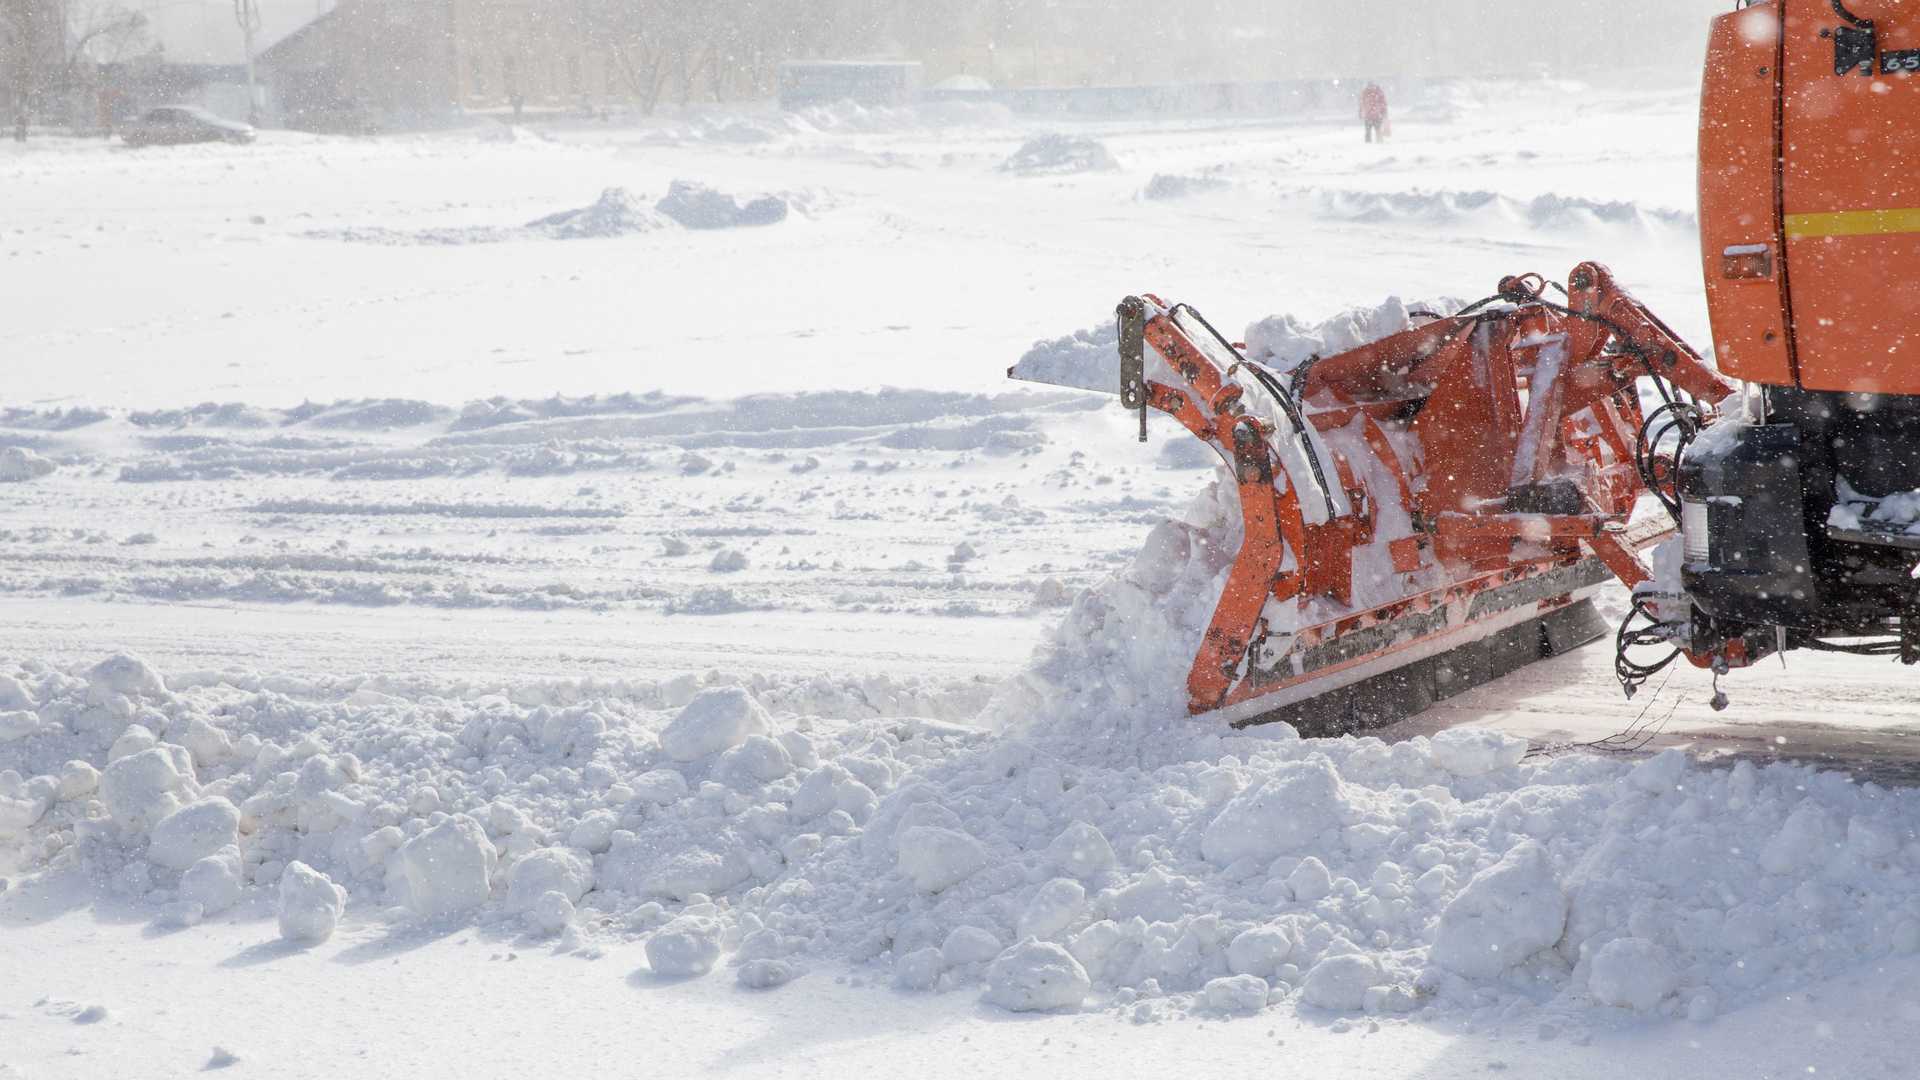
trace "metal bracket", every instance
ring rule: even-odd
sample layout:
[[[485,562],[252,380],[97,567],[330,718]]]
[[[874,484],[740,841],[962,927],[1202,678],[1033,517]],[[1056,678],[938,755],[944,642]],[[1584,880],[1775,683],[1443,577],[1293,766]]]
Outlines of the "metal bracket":
[[[1832,0],[1831,6],[1836,14],[1848,24],[1831,30],[1835,48],[1835,74],[1840,77],[1855,74],[1871,77],[1875,75],[1878,62],[1878,44],[1875,20],[1861,18],[1850,11],[1843,0]]]
[[[1129,296],[1117,306],[1120,367],[1120,394],[1123,407],[1139,410],[1139,441],[1143,443],[1148,440],[1147,423],[1148,399],[1144,376],[1144,333],[1147,316],[1146,304],[1140,297]]]

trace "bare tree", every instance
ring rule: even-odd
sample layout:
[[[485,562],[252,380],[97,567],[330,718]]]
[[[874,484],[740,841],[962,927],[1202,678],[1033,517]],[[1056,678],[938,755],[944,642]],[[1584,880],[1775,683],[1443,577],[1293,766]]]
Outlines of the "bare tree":
[[[96,65],[122,59],[146,41],[147,16],[107,0],[0,0],[0,66],[8,75],[4,88],[12,116],[15,140],[25,140],[30,119],[57,111],[62,105],[76,123],[86,110],[74,98],[91,84]]]
[[[598,0],[585,14],[588,38],[606,51],[620,77],[643,111],[650,113],[670,94],[683,106],[701,95],[717,101],[739,96],[760,97],[772,89],[774,73],[781,61],[801,56],[839,57],[855,54],[884,39],[892,0],[714,0],[694,6],[669,0]]]
[[[644,113],[650,114],[656,109],[666,85],[669,48],[668,26],[672,17],[672,4],[667,0],[603,0],[591,9],[587,16],[591,35],[604,46],[616,71]]]

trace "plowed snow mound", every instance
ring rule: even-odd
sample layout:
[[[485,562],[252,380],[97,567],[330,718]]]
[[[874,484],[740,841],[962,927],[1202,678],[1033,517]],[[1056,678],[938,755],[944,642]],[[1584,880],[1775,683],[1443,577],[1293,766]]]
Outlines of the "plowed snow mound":
[[[1002,171],[1023,175],[1061,175],[1118,169],[1118,164],[1103,144],[1091,138],[1055,133],[1051,133],[1029,139],[1000,166]]]
[[[56,463],[24,447],[0,447],[0,482],[25,482],[45,476],[55,471],[57,467]]]
[[[609,239],[643,234],[677,226],[698,229],[774,224],[787,218],[790,199],[777,195],[757,196],[742,203],[733,196],[691,181],[675,180],[666,195],[649,206],[644,198],[620,187],[606,188],[592,204],[543,216],[518,227],[474,226],[403,230],[380,227],[355,227],[308,232],[308,237],[390,245],[466,245],[531,240]]]
[[[605,189],[597,201],[587,207],[555,213],[528,223],[525,230],[557,239],[585,239],[615,237],[653,231],[668,226],[667,220],[624,188]]]
[[[788,211],[787,203],[778,196],[761,196],[741,202],[731,195],[691,181],[673,181],[667,195],[655,205],[658,212],[688,228],[712,229],[775,224],[785,219]]]
[[[1183,199],[1195,195],[1223,190],[1229,186],[1226,180],[1216,177],[1169,174],[1156,174],[1142,192],[1142,198],[1157,201],[1167,201]]]
[[[0,863],[29,904],[43,874],[89,882],[116,910],[183,927],[230,907],[257,917],[271,911],[297,861],[346,890],[346,921],[429,919],[575,950],[636,936],[667,961],[696,929],[702,962],[680,972],[855,963],[906,989],[964,989],[1006,1008],[1124,1007],[1136,1017],[1281,1008],[1545,1021],[1580,1030],[1611,1025],[1618,1009],[1701,1020],[1920,946],[1911,886],[1920,873],[1920,791],[1889,791],[1800,767],[1699,770],[1676,751],[1638,764],[1588,755],[1526,761],[1522,741],[1464,729],[1389,746],[1375,739],[1302,740],[1282,726],[1251,737],[1174,725],[1157,731],[1036,719],[1025,734],[995,734],[919,716],[976,703],[896,682],[727,685],[721,676],[659,684],[473,685],[160,671],[121,655],[71,671],[31,663],[0,670]],[[1137,714],[1155,703],[1114,701],[1112,708]]]
[[[1531,229],[1560,232],[1626,228],[1652,232],[1693,229],[1697,223],[1694,214],[1685,211],[1644,207],[1630,201],[1603,201],[1548,193],[1526,201],[1487,191],[1428,191],[1378,192],[1320,189],[1300,193],[1316,201],[1322,213],[1335,219],[1376,224],[1413,223],[1433,225],[1523,225]]]
[[[1250,325],[1244,333],[1247,357],[1285,372],[1312,355],[1326,356],[1345,351],[1411,327],[1418,313],[1449,314],[1462,308],[1462,302],[1448,298],[1408,303],[1394,296],[1374,307],[1354,307],[1314,324],[1290,315],[1272,316]],[[1118,331],[1116,321],[1109,319],[1093,327],[1067,336],[1035,343],[1009,371],[1011,378],[1118,394]]]

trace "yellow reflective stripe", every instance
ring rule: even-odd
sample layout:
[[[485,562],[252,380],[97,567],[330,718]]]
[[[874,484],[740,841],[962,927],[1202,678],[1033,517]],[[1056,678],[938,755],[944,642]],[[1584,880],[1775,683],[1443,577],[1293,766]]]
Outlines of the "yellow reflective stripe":
[[[1785,217],[1785,231],[1789,239],[1821,237],[1877,235],[1908,233],[1920,233],[1920,208],[1861,210],[1826,213],[1792,214]]]

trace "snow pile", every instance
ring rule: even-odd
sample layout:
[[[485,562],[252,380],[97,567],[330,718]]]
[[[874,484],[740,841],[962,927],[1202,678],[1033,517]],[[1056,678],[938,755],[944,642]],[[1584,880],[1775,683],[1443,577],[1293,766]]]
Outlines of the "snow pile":
[[[24,447],[0,447],[0,482],[25,482],[48,475],[57,469],[56,463]]]
[[[1346,351],[1412,327],[1421,313],[1449,314],[1464,306],[1458,301],[1448,299],[1411,303],[1393,296],[1374,307],[1354,307],[1313,324],[1292,315],[1273,315],[1247,326],[1244,335],[1246,357],[1285,372],[1311,356],[1326,356]],[[1072,335],[1036,342],[1009,371],[1009,378],[1118,394],[1118,329],[1116,320],[1110,320]]]
[[[1695,216],[1686,211],[1644,207],[1632,202],[1598,200],[1547,193],[1529,200],[1518,200],[1490,191],[1429,191],[1416,189],[1407,191],[1318,190],[1307,194],[1316,199],[1321,214],[1338,220],[1377,224],[1412,222],[1428,225],[1465,225],[1480,228],[1521,225],[1533,230],[1560,233],[1626,229],[1651,232],[1694,228]]]
[[[1059,133],[1048,133],[1029,139],[1001,164],[1001,171],[1027,176],[1060,175],[1116,170],[1119,166],[1103,143],[1089,137]]]
[[[895,133],[956,128],[1004,128],[1014,126],[1015,114],[1009,107],[996,101],[949,96],[904,107],[872,106],[846,101],[806,107],[787,115],[787,122],[798,131],[815,135],[846,133]]]
[[[1191,196],[1223,190],[1229,186],[1227,181],[1218,177],[1196,176],[1173,174],[1156,174],[1142,191],[1142,198],[1155,201],[1167,201],[1183,199]]]
[[[1120,1006],[1146,1018],[1177,1010],[1236,1015],[1274,1007],[1368,1012],[1540,1010],[1589,1024],[1601,1008],[1701,1019],[1920,945],[1920,918],[1910,900],[1920,876],[1920,795],[1784,765],[1701,770],[1675,751],[1637,764],[1590,756],[1521,761],[1515,740],[1471,730],[1389,744],[1370,738],[1303,740],[1283,726],[1242,734],[1193,726],[1180,709],[1178,676],[1157,692],[1142,672],[1183,671],[1189,650],[1152,642],[1151,598],[1201,592],[1215,577],[1202,526],[1170,526],[1110,585],[1082,596],[1035,677],[995,703],[1013,721],[1003,733],[901,716],[835,720],[786,708],[805,699],[690,684],[665,701],[597,690],[557,706],[530,694],[444,688],[411,696],[274,678],[184,674],[168,679],[131,656],[71,672],[29,663],[0,679],[10,738],[0,744],[0,860],[22,869],[15,891],[69,872],[168,926],[272,912],[291,941],[321,941],[354,913],[485,926],[579,950],[600,936],[641,938],[656,975],[691,979],[726,967],[743,987],[771,990],[824,963],[873,966],[902,989],[961,990],[1016,1011]]]
[[[1242,526],[1236,489],[1223,470],[1194,500],[1181,521],[1165,521],[1153,529],[1132,563],[1108,580],[1076,597],[1061,623],[1046,637],[1029,669],[1003,684],[983,716],[992,724],[1017,729],[1041,720],[1056,727],[1086,725],[1088,737],[1124,748],[1151,747],[1159,731],[1185,714],[1186,677],[1240,544]]]
[[[676,180],[671,183],[668,193],[654,205],[659,213],[688,228],[715,229],[774,224],[786,219],[789,204],[781,197],[770,195],[759,196],[742,203],[733,196],[691,181]]]
[[[555,239],[588,239],[617,237],[653,231],[668,225],[668,221],[624,188],[606,188],[594,203],[582,208],[558,212],[532,221],[525,226],[526,230]]]
[[[1095,327],[1063,337],[1035,343],[1009,370],[1008,375],[1013,379],[1091,390],[1119,395],[1118,324],[1111,319]]]
[[[1289,371],[1309,358],[1330,356],[1345,352],[1411,328],[1416,322],[1416,312],[1438,315],[1450,314],[1464,306],[1458,301],[1448,299],[1409,303],[1394,295],[1375,307],[1354,307],[1316,323],[1308,323],[1290,315],[1272,316],[1250,325],[1245,332],[1246,356],[1278,371]]]
[[[787,218],[790,199],[770,194],[741,203],[729,195],[690,181],[676,180],[671,183],[667,194],[650,207],[639,197],[622,187],[605,188],[593,204],[549,214],[517,227],[463,226],[402,230],[380,227],[355,227],[309,231],[309,237],[391,245],[421,244],[455,246],[526,240],[606,239],[642,234],[676,226],[699,229],[774,224]]]
[[[1920,491],[1897,492],[1883,498],[1877,498],[1860,493],[1843,479],[1837,485],[1837,500],[1829,514],[1828,523],[1831,527],[1853,531],[1861,530],[1871,524],[1908,533],[1920,533]]]

